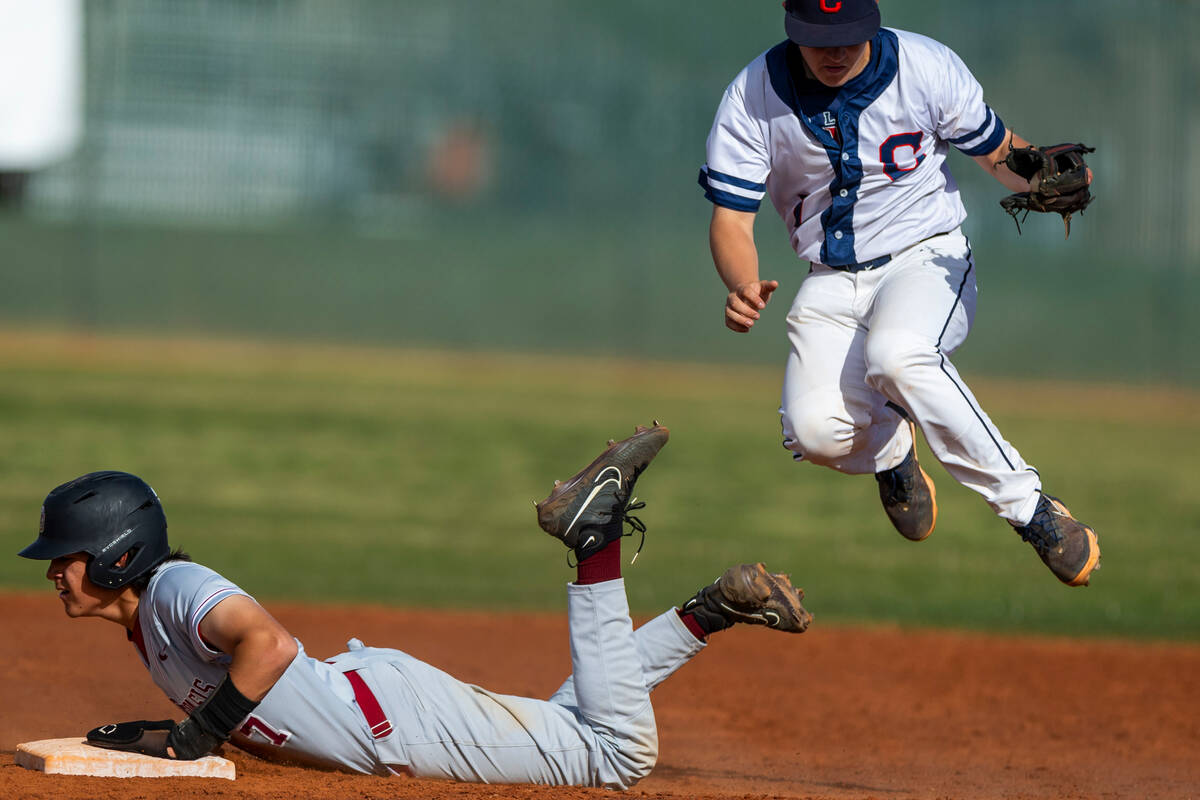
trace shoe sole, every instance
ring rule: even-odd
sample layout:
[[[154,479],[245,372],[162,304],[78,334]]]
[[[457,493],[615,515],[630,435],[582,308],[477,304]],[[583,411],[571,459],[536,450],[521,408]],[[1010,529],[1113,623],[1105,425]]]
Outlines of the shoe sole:
[[[925,531],[916,537],[908,536],[902,533],[905,537],[911,541],[918,542],[923,541],[929,537],[935,528],[938,514],[938,508],[936,500],[936,487],[933,481],[918,463],[918,469],[929,491],[932,512],[930,525]]]
[[[1069,586],[1085,586],[1089,584],[1091,574],[1098,565],[1100,557],[1100,551],[1098,545],[1098,537],[1091,528],[1085,526],[1085,533],[1088,538],[1090,554],[1088,560],[1083,568],[1076,576],[1065,583]]]
[[[637,426],[634,435],[623,440],[609,444],[607,448],[589,464],[568,480],[557,483],[548,497],[540,503],[535,503],[540,527],[549,534],[564,541],[570,547],[575,547],[577,543],[570,541],[571,529],[603,486],[613,479],[622,484],[629,477],[622,472],[623,467],[633,468],[637,464],[648,465],[666,443],[669,437],[669,429],[657,423],[651,427]],[[574,514],[564,530],[558,532],[567,508],[587,486],[593,484],[591,494]],[[630,461],[629,454],[639,448],[646,448],[650,453],[633,464],[624,463]],[[600,478],[608,469],[614,469],[619,477]]]
[[[1079,523],[1083,528],[1088,540],[1089,557],[1084,566],[1072,579],[1062,581],[1067,585],[1073,587],[1089,585],[1091,573],[1097,568],[1100,558],[1100,550],[1098,544],[1098,537],[1090,526]],[[1055,498],[1049,498],[1051,502],[1063,511],[1070,519],[1075,519],[1065,504]]]
[[[916,452],[916,431],[915,424],[910,419],[908,423],[913,444],[913,457],[922,478],[930,493],[931,511],[931,521],[929,526],[925,531],[914,536],[897,529],[902,536],[910,541],[917,542],[923,541],[931,535],[936,525],[938,510],[936,500],[936,487],[932,480],[920,465]],[[896,528],[894,520],[892,525]]]
[[[725,609],[735,615],[749,616],[757,611],[767,620],[767,627],[791,633],[803,633],[812,621],[812,615],[802,606],[803,590],[793,586],[787,575],[769,573],[762,562],[753,565],[747,564],[729,569],[719,580],[720,593],[735,607],[722,603]]]

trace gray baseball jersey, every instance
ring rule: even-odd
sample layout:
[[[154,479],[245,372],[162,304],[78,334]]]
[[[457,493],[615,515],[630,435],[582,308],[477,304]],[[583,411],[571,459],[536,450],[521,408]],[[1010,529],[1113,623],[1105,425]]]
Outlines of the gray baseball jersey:
[[[575,672],[549,701],[498,694],[465,683],[398,650],[366,647],[352,639],[348,651],[323,662],[307,655],[301,643],[294,661],[231,738],[236,745],[263,757],[374,774],[404,773],[466,781],[591,785],[627,788],[650,771],[657,756],[657,734],[648,692],[703,648],[671,610],[633,631],[622,580],[585,586],[567,585],[571,656]],[[227,673],[231,658],[205,642],[198,628],[205,615],[226,598],[247,593],[209,568],[189,562],[168,562],[156,571],[141,598],[133,639],[155,683],[186,713],[205,701]]]

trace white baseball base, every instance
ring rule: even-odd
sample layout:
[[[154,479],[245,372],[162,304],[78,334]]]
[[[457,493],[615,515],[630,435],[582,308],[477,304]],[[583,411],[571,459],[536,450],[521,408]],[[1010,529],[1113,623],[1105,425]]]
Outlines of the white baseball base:
[[[231,760],[211,755],[192,761],[178,761],[95,747],[78,737],[42,740],[18,744],[14,763],[25,768],[53,774],[64,774],[106,777],[195,777],[235,779],[235,766]]]

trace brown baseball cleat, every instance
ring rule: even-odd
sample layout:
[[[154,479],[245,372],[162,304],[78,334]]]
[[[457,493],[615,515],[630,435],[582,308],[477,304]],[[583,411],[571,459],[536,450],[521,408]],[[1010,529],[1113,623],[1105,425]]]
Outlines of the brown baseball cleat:
[[[1097,536],[1092,528],[1076,520],[1064,504],[1055,498],[1042,492],[1031,521],[1027,525],[1013,527],[1023,540],[1031,544],[1042,560],[1061,581],[1069,586],[1088,586],[1091,573],[1100,567],[1100,550]]]
[[[685,614],[692,614],[706,634],[726,629],[736,623],[760,625],[790,633],[803,633],[811,622],[812,616],[801,604],[805,593],[792,585],[787,575],[769,573],[762,562],[754,564],[745,564],[728,569],[717,581],[699,590],[680,610]]]
[[[937,514],[936,493],[932,480],[918,464],[914,445],[902,463],[896,467],[875,474],[882,504],[894,527],[906,538],[912,541],[921,541],[931,534],[936,523]]]
[[[535,503],[540,527],[575,551],[576,559],[581,561],[623,535],[623,525],[626,521],[636,530],[644,532],[646,528],[637,517],[629,515],[629,511],[643,507],[631,495],[637,479],[669,439],[669,430],[656,422],[651,427],[637,426],[633,436],[618,442],[609,441],[607,448],[585,468],[565,482],[557,481],[551,494],[541,503]]]

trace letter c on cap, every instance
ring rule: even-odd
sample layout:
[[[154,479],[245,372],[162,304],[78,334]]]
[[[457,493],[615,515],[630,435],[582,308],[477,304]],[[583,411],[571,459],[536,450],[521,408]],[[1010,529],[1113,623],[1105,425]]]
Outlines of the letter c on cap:
[[[831,5],[829,4],[829,0],[820,0],[820,9],[826,13],[836,13],[841,9],[842,5],[841,0],[837,0]]]

